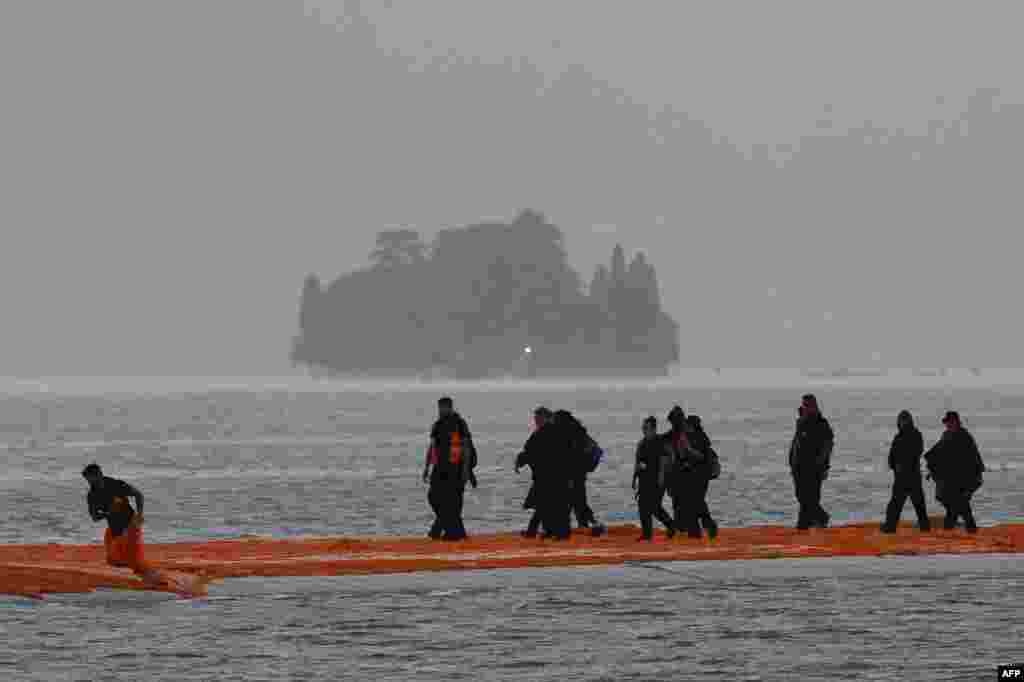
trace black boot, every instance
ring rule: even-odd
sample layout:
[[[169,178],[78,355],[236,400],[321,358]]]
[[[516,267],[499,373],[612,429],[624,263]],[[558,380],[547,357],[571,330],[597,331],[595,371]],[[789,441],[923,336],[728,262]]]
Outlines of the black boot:
[[[441,522],[438,518],[432,525],[428,533],[428,537],[434,540],[441,540],[443,527]]]

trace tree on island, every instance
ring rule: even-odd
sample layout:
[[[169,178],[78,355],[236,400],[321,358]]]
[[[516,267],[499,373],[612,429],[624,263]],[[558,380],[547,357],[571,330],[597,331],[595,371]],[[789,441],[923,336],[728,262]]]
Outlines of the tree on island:
[[[292,357],[298,362],[343,373],[417,373],[438,365],[468,376],[520,371],[524,347],[531,347],[530,368],[553,373],[572,369],[653,371],[659,373],[678,358],[677,325],[660,309],[654,270],[640,254],[626,268],[623,247],[616,246],[609,275],[605,266],[598,268],[590,293],[585,292],[579,275],[569,266],[561,231],[536,211],[522,211],[511,223],[489,223],[440,231],[428,251],[416,232],[407,229],[379,233],[376,248],[371,254],[372,267],[344,275],[323,291],[318,280],[308,278],[303,288],[300,332]]]
[[[377,234],[376,242],[377,248],[369,255],[375,267],[390,269],[400,265],[421,263],[425,258],[426,245],[421,242],[419,233],[410,229],[383,231]]]

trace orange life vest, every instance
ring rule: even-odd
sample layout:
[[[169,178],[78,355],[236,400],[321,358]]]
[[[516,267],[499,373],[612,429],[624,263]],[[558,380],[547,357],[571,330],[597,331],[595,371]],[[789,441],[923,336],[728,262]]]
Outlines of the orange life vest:
[[[449,462],[454,465],[459,465],[462,461],[462,448],[461,435],[457,430],[451,434],[450,440],[449,457]]]

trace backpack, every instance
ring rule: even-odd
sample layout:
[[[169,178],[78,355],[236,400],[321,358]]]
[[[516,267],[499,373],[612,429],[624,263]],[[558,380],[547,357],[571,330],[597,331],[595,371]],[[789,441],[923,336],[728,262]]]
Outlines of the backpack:
[[[588,436],[587,441],[586,453],[588,456],[587,460],[588,464],[587,473],[591,473],[596,470],[602,460],[605,453],[598,443]]]
[[[707,459],[705,464],[706,470],[709,480],[717,479],[721,473],[721,468],[719,458],[717,452],[713,449],[710,439],[702,427],[698,426],[695,430],[696,449],[702,452]]]
[[[604,456],[604,451],[594,439],[588,434],[586,429],[578,419],[568,410],[559,410],[554,413],[555,420],[566,428],[575,446],[576,453],[580,458],[580,467],[587,473],[592,473],[598,467]]]

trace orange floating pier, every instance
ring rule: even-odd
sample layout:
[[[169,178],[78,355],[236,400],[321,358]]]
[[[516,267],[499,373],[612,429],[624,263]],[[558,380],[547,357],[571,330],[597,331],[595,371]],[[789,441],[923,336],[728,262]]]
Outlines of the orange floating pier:
[[[601,538],[579,530],[567,541],[525,539],[516,533],[480,534],[462,542],[433,541],[426,538],[322,538],[278,539],[247,537],[235,539],[145,545],[147,561],[162,571],[190,574],[212,580],[235,577],[326,576],[428,571],[619,564],[640,561],[730,560],[815,557],[959,554],[1014,554],[1024,552],[1024,523],[1015,523],[983,528],[974,536],[958,530],[944,531],[938,518],[938,530],[923,534],[905,522],[892,536],[880,532],[878,522],[804,531],[778,526],[722,528],[717,540],[680,538],[668,539],[659,532],[653,542],[638,542],[639,528],[632,525],[614,526]],[[129,570],[107,566],[102,543],[86,545],[0,545],[0,594],[40,597],[48,593],[88,592],[100,588],[153,590]]]

